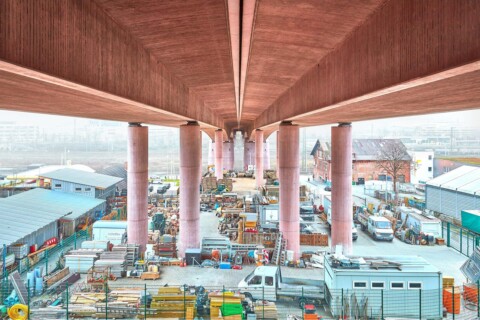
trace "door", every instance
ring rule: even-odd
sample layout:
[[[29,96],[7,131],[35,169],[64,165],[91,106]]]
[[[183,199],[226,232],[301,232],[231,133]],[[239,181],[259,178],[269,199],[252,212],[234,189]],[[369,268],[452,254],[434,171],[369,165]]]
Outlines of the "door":
[[[263,299],[263,294],[264,296],[262,281],[262,276],[258,275],[254,275],[248,282],[248,289],[247,291],[251,294],[254,299],[259,299],[259,300]]]

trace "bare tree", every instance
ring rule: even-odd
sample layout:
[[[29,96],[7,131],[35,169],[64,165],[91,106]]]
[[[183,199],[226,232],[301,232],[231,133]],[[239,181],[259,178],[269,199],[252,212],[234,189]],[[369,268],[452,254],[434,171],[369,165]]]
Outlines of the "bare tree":
[[[404,173],[408,170],[410,170],[411,157],[409,156],[403,143],[399,140],[386,140],[383,144],[379,152],[377,159],[377,167],[385,171],[387,175],[392,177],[393,181],[393,185],[395,196],[397,198],[397,190],[396,183],[400,174]]]

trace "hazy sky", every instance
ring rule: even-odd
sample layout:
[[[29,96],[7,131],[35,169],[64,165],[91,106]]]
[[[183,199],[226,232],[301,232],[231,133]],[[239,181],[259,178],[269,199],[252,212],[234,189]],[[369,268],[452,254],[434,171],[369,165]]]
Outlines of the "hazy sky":
[[[370,130],[373,124],[377,127],[408,126],[419,126],[434,123],[443,123],[447,126],[479,127],[480,122],[480,109],[475,110],[418,116],[394,118],[388,119],[367,121],[357,122],[353,124],[354,130]],[[48,115],[31,113],[8,111],[0,110],[0,121],[14,121],[19,123],[32,124],[37,124],[43,127],[60,126],[71,126],[75,120],[78,126],[89,123],[89,124],[97,122],[88,119]],[[310,127],[308,131],[310,132],[318,130],[322,131],[331,127],[331,126]],[[123,125],[127,123],[104,121],[112,124]]]

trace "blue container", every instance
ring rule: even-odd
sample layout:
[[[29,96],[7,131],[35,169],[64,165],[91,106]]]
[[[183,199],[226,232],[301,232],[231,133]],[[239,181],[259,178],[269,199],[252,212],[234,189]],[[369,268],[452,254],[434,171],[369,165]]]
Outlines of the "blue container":
[[[231,269],[231,263],[229,262],[223,262],[219,264],[219,269]]]

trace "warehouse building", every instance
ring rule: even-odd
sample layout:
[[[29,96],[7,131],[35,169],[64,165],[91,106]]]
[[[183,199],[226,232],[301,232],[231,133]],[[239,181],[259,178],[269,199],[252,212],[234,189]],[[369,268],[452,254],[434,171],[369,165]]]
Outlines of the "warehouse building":
[[[97,211],[105,210],[105,200],[37,188],[4,199],[0,199],[0,245],[10,245],[14,243],[24,243],[30,246],[34,244],[41,245],[47,240],[53,237],[67,237],[74,233],[75,227]]]
[[[461,210],[476,210],[480,209],[480,167],[466,166],[462,166],[427,182],[426,187],[426,208],[442,214],[453,219],[461,221]]]
[[[114,195],[118,184],[124,180],[122,178],[101,174],[90,172],[86,172],[67,168],[43,174],[42,178],[50,179],[51,191],[57,191],[90,197],[92,198],[105,199]]]

